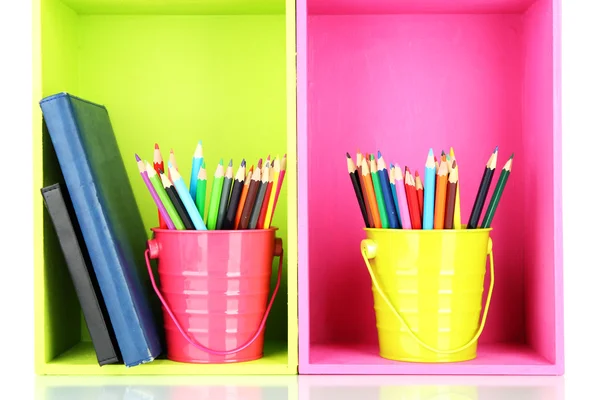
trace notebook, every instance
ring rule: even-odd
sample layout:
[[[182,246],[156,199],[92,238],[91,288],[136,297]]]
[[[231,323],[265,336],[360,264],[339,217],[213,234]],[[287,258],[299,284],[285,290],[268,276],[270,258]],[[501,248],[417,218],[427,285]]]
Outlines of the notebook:
[[[56,232],[66,264],[74,285],[75,289],[93,345],[95,349],[98,362],[100,366],[108,364],[121,363],[121,356],[112,325],[109,318],[85,244],[68,195],[60,184],[59,182],[41,189],[44,203]]]
[[[125,365],[129,367],[153,361],[162,351],[163,345],[159,330],[159,315],[152,312],[149,281],[145,267],[144,253],[147,237],[106,108],[102,106],[66,93],[60,93],[41,99],[40,105],[47,128],[89,253]]]

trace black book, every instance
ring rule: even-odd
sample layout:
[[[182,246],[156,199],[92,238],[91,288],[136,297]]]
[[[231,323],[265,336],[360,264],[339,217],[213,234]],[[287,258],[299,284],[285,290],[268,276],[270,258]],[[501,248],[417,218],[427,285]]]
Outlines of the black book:
[[[62,188],[60,183],[41,188],[44,203],[56,232],[66,264],[73,282],[84,317],[88,329],[95,349],[99,365],[121,363],[122,359],[116,338],[95,274],[68,192]]]

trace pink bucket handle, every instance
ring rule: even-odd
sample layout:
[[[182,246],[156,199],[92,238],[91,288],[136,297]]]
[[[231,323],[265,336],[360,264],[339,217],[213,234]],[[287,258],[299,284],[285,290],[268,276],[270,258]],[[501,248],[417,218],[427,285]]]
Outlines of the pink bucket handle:
[[[151,268],[150,257],[154,258],[157,254],[156,243],[152,240],[149,241],[148,246],[149,248],[145,250],[145,258],[147,267],[151,282],[155,292],[181,334],[190,344],[200,350],[213,355],[230,355],[242,351],[254,343],[264,329],[269,314],[280,286],[282,272],[283,256],[283,250],[281,238],[275,238],[275,246],[274,255],[279,258],[277,281],[276,285],[260,324],[254,335],[243,345],[231,350],[223,351],[210,349],[196,342],[187,335],[177,320],[156,284],[153,273]]]

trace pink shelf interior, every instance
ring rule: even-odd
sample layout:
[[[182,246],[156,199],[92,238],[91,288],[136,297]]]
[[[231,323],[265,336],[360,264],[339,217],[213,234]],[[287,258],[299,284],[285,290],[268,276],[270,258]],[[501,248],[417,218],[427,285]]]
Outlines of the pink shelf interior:
[[[377,356],[377,337],[370,280],[358,247],[364,236],[360,214],[345,165],[345,153],[382,151],[387,162],[423,171],[427,151],[432,146],[437,154],[453,145],[460,166],[462,221],[467,222],[484,166],[495,146],[499,146],[498,170],[493,181],[494,186],[500,170],[513,151],[515,156],[512,172],[493,223],[496,286],[479,358],[467,365],[562,365],[562,264],[560,208],[560,130],[557,124],[556,49],[553,38],[557,33],[556,1],[544,0],[383,1],[308,0],[305,25],[299,16],[299,36],[306,30],[306,71],[299,69],[299,81],[305,80],[307,103],[306,142],[298,147],[307,149],[306,189],[300,176],[300,212],[305,200],[308,213],[306,221],[300,220],[300,251],[307,251],[306,263],[300,265],[301,334],[308,329],[309,337],[301,337],[301,359],[310,364],[383,365],[387,362]],[[356,353],[344,342],[357,344]],[[300,141],[304,126],[300,123]]]

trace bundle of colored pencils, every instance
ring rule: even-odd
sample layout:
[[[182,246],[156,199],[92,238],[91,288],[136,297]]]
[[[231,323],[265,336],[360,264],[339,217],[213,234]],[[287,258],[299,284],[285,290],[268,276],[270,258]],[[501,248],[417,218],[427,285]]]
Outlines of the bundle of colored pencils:
[[[453,148],[448,155],[443,150],[439,162],[434,155],[433,149],[430,149],[425,163],[425,175],[423,181],[417,169],[413,174],[409,168],[405,166],[404,170],[392,163],[388,169],[380,151],[376,157],[372,154],[364,155],[358,150],[355,164],[350,154],[346,153],[348,171],[366,228],[415,229],[462,229],[458,167]],[[497,146],[486,165],[469,219],[466,225],[467,229],[490,228],[501,197],[512,168],[513,154],[504,166],[489,203],[481,224],[479,223],[495,170],[498,156]]]
[[[244,158],[233,175],[233,159],[225,166],[221,158],[214,174],[209,202],[206,211],[206,199],[207,175],[201,140],[197,146],[192,159],[192,169],[188,188],[179,171],[173,150],[171,148],[167,171],[165,169],[159,146],[155,143],[153,166],[135,154],[140,173],[158,209],[159,227],[163,229],[190,230],[227,230],[250,229],[270,229],[286,171],[286,154],[281,160],[278,156],[272,160],[268,156],[264,163],[260,158],[255,169],[252,164],[248,169]]]

